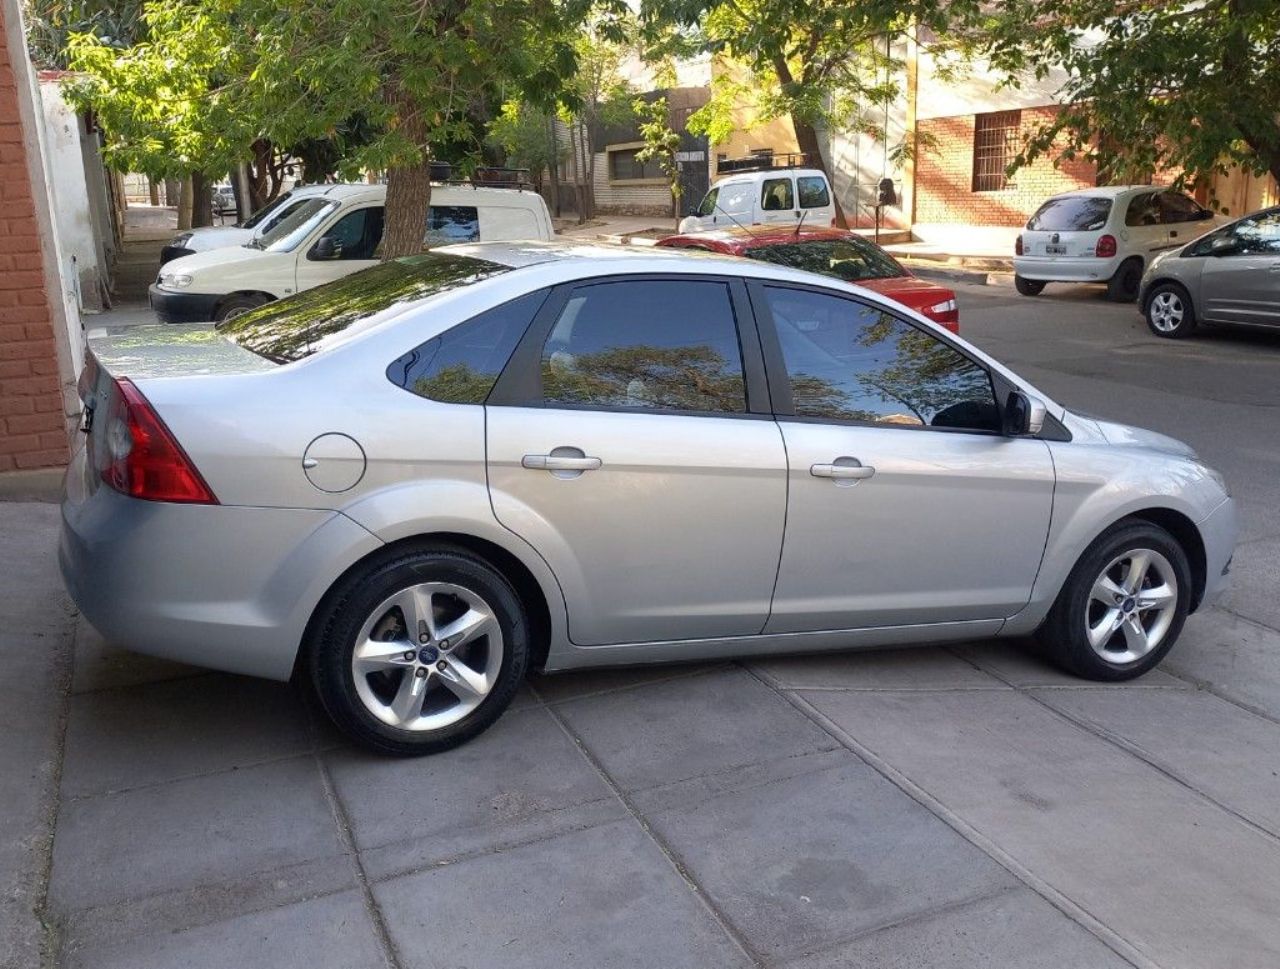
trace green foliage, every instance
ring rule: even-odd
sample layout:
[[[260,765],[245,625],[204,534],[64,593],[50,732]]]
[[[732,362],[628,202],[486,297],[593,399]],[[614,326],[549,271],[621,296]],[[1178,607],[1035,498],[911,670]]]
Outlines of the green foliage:
[[[552,168],[566,153],[556,140],[553,131],[554,116],[551,112],[534,104],[516,100],[510,100],[503,104],[499,114],[489,125],[488,141],[503,150],[508,166],[529,169],[536,180],[544,170]]]
[[[1182,172],[1179,181],[1198,180],[1237,164],[1254,173],[1280,175],[1280,4],[1273,0],[1212,0],[1168,3],[1163,0],[1135,0],[1119,8],[1109,0],[1009,0],[995,20],[988,46],[994,65],[1006,71],[1013,87],[1030,75],[1042,80],[1059,68],[1067,74],[1059,96],[1068,106],[1054,121],[1037,131],[1015,164],[1021,166],[1043,153],[1092,159],[1109,179],[1123,183],[1164,168]]]
[[[668,181],[673,200],[673,205],[677,213],[682,190],[677,154],[681,145],[681,136],[670,127],[668,103],[664,96],[650,101],[638,98],[633,101],[632,108],[639,120],[638,129],[645,146],[637,152],[636,158],[642,162],[655,161]]]
[[[27,32],[28,51],[36,66],[43,69],[64,69],[68,67],[68,41],[73,34],[93,34],[106,45],[117,48],[129,47],[145,34],[141,0],[114,2],[107,0],[26,0],[23,11]]]

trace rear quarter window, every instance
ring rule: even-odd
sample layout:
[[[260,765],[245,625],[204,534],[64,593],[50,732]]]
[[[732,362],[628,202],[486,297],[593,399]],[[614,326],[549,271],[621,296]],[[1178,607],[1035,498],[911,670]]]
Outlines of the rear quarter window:
[[[1110,216],[1112,205],[1112,199],[1096,196],[1067,196],[1048,200],[1042,205],[1027,223],[1026,228],[1032,231],[1097,231],[1105,227]]]
[[[824,178],[813,176],[802,176],[797,178],[797,189],[801,208],[818,208],[825,207],[831,204],[827,182]]]

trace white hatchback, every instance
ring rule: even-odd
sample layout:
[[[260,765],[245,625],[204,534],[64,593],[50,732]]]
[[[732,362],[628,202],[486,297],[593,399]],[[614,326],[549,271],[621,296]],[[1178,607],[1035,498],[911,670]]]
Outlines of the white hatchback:
[[[1048,282],[1104,283],[1110,300],[1129,301],[1136,299],[1144,270],[1159,252],[1181,245],[1221,223],[1213,213],[1182,193],[1148,185],[1099,187],[1056,195],[1041,205],[1017,240],[1014,263],[1016,288],[1021,295],[1037,296]]]

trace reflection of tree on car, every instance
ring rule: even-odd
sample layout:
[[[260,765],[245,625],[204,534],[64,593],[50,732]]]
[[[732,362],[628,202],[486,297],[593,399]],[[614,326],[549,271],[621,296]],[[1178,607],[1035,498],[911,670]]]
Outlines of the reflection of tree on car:
[[[723,412],[740,412],[744,407],[744,389],[740,364],[730,365],[718,351],[707,345],[661,347],[643,344],[633,344],[575,356],[571,364],[563,364],[553,357],[543,363],[543,390],[546,400],[555,402],[658,408],[672,410]]]

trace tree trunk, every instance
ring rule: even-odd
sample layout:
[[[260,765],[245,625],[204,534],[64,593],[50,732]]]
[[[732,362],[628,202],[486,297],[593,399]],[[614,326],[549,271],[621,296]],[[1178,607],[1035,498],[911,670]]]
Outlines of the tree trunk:
[[[549,142],[551,146],[550,161],[550,190],[552,210],[556,218],[560,218],[562,214],[559,189],[558,141],[556,133],[554,118],[548,118]]]
[[[190,229],[192,225],[192,205],[193,193],[191,176],[186,176],[181,183],[178,198],[177,229]]]
[[[165,205],[170,206],[177,207],[179,203],[179,181],[171,177],[163,179]]]
[[[154,207],[160,206],[159,187],[156,180],[148,177],[149,203]]]
[[[204,227],[213,225],[211,192],[210,179],[202,172],[194,172],[191,177],[192,195],[191,227]]]
[[[793,125],[796,135],[797,145],[800,152],[816,160],[816,164],[826,174],[831,187],[832,200],[835,210],[836,225],[840,228],[848,228],[847,220],[835,189],[835,180],[824,158],[816,129],[813,125],[793,119]]]
[[[425,160],[416,165],[389,169],[386,199],[384,230],[382,242],[382,260],[387,260],[403,256],[415,255],[422,252],[431,196],[430,164]]]

